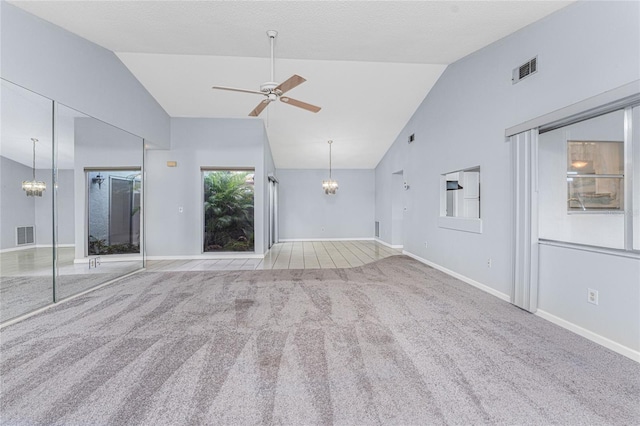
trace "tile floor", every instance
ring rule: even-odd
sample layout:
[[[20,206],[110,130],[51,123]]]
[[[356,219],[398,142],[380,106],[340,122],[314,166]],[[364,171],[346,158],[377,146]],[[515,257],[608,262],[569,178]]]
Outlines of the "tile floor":
[[[218,270],[291,269],[346,268],[355,267],[394,255],[403,254],[400,249],[392,249],[375,241],[365,240],[353,240],[351,241],[320,241],[286,242],[275,244],[263,259],[242,259],[238,258],[197,260],[148,260],[146,266],[148,271],[195,271]]]

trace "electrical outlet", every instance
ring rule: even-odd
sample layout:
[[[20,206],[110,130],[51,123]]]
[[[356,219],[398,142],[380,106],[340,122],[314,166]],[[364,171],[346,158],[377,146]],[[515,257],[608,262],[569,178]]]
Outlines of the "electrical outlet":
[[[493,259],[489,258],[487,260],[487,267],[490,268],[492,267],[492,260]]]
[[[428,246],[428,242],[425,241],[424,246],[426,249]]]
[[[590,288],[588,288],[588,296],[587,301],[592,304],[597,305],[598,305],[598,300],[599,296],[598,295],[598,291]]]

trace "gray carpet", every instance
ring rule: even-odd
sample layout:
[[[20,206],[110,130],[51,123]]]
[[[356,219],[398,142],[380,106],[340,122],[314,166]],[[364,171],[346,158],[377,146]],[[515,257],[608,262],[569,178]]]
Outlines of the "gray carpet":
[[[2,330],[1,353],[2,394],[1,405],[2,424],[139,425],[223,424],[348,425],[479,424],[640,425],[640,365],[402,255],[357,268],[338,270],[276,270],[270,271],[142,273],[63,304]]]
[[[23,275],[19,276],[0,276],[0,323],[34,311],[42,307],[52,304],[53,298],[53,279],[51,275],[45,276]],[[71,296],[127,274],[136,269],[84,274],[59,275],[57,279],[57,294],[58,300]]]

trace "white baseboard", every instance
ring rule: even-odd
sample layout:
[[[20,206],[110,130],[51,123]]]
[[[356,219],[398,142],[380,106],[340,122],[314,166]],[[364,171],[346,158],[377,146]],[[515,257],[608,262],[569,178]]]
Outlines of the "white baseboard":
[[[250,253],[234,252],[232,253],[203,254],[197,255],[170,255],[146,256],[146,260],[205,260],[236,259],[263,259],[265,254]]]
[[[439,270],[447,274],[488,293],[505,301],[510,303],[510,296],[494,289],[484,284],[478,282],[470,278],[456,272],[450,270],[442,266],[435,263],[422,258],[407,251],[403,249],[403,254],[404,254],[427,265]]]
[[[640,352],[620,344],[600,335],[538,308],[536,315],[557,325],[596,343],[637,362],[640,362]],[[510,303],[510,296],[460,274],[427,260],[413,254],[407,251],[403,250],[403,254],[441,271],[486,292],[499,298]]]
[[[110,255],[92,255],[88,257],[82,258],[78,258],[74,259],[74,264],[88,264],[91,259],[99,257],[101,263],[120,262],[142,261],[143,259],[141,255],[130,255],[124,254],[120,255],[116,254]]]
[[[387,247],[394,249],[403,249],[403,245],[393,245],[386,242],[378,238],[374,238],[374,242],[375,241]]]
[[[51,248],[54,246],[51,244],[28,244],[21,246],[17,247],[13,247],[0,250],[0,253],[19,251],[37,248]],[[75,247],[75,244],[58,244],[57,247],[60,248],[64,248]]]
[[[309,242],[332,241],[371,241],[375,239],[372,237],[356,237],[352,238],[313,238],[291,239],[279,239],[279,242]]]
[[[536,315],[559,326],[577,334],[620,354],[640,363],[640,352],[620,344],[600,335],[554,315],[538,308]]]

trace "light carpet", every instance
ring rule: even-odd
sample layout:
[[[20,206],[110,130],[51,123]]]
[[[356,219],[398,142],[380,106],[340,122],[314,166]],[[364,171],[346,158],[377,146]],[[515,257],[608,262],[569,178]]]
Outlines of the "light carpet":
[[[640,364],[632,361],[405,256],[395,256],[353,269],[141,273],[67,302],[2,330],[0,347],[2,379],[0,409],[2,424],[141,425],[220,424],[351,425],[503,424],[616,425],[640,424]]]
[[[32,275],[20,275],[16,276],[0,276],[0,323],[31,312],[53,303],[53,275],[44,276]],[[58,300],[68,297],[122,276],[141,268],[135,268],[128,270],[124,269],[115,271],[95,272],[88,274],[79,274],[59,275],[56,280],[57,296]]]

